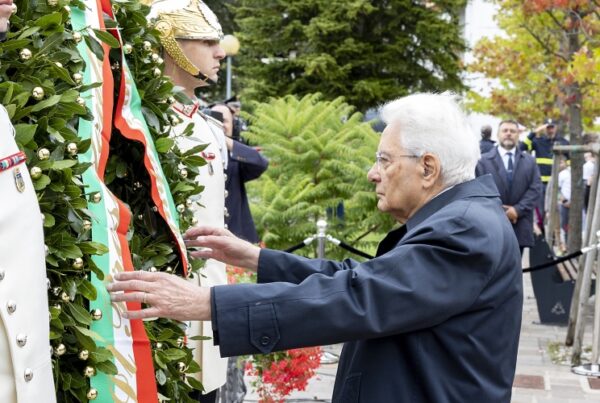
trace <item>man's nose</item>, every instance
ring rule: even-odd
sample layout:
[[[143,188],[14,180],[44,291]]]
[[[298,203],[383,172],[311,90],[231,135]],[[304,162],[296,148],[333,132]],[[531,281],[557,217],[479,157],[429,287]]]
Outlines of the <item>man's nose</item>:
[[[371,182],[375,183],[380,181],[380,176],[378,168],[376,163],[374,163],[367,173],[367,179]]]

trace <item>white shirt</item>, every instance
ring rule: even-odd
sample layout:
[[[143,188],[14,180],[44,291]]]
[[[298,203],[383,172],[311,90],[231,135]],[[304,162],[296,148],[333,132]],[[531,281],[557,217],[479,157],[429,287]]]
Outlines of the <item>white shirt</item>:
[[[508,166],[509,158],[507,154],[510,152],[512,157],[513,163],[513,169],[514,171],[514,166],[516,150],[516,147],[514,147],[510,150],[507,150],[502,147],[498,146],[498,151],[503,161],[505,169],[508,171]]]
[[[559,172],[558,177],[558,188],[560,193],[566,200],[570,200],[571,192],[571,169],[572,168],[568,167]]]
[[[594,160],[589,160],[584,163],[583,168],[583,173],[582,178],[587,186],[589,181],[592,177],[594,173],[595,165],[595,164]]]

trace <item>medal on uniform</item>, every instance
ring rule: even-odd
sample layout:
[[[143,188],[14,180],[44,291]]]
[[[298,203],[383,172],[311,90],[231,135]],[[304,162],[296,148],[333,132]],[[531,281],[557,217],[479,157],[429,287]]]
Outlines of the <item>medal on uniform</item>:
[[[209,175],[214,175],[214,168],[212,162],[215,158],[215,154],[211,152],[202,152],[201,155],[207,162]]]
[[[25,191],[25,182],[21,173],[20,169],[18,167],[13,170],[15,183],[17,190],[21,193]]]

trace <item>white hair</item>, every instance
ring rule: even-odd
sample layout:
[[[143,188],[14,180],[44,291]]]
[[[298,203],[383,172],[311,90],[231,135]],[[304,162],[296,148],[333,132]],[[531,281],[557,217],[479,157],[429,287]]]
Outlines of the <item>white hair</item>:
[[[442,179],[445,186],[452,186],[473,179],[475,175],[475,167],[480,156],[479,139],[468,123],[465,113],[459,105],[455,94],[447,92],[442,94],[422,93],[407,96],[390,102],[383,106],[381,113],[382,120],[387,124],[395,123],[399,125],[400,144],[409,153],[420,156],[428,152],[437,156],[440,160]]]

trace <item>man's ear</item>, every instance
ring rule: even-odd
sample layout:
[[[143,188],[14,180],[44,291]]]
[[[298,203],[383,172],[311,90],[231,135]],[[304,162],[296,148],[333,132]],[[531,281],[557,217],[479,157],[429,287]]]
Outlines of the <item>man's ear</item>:
[[[423,174],[424,183],[429,187],[435,183],[441,175],[441,165],[438,157],[434,155],[429,153],[425,153],[421,158],[422,176]]]

